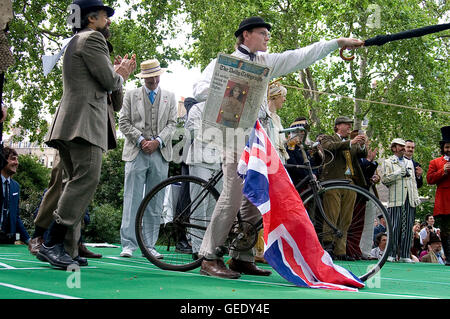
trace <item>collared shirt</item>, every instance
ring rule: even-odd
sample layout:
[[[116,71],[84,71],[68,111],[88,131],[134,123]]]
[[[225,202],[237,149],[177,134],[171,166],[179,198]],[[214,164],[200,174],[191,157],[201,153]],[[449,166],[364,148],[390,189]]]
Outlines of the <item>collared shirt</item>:
[[[11,179],[10,177],[6,178],[1,174],[0,173],[2,182],[2,189],[4,197],[5,195],[5,181],[8,181],[8,185],[9,183],[10,185]]]
[[[147,96],[149,95],[152,90],[151,90],[144,85],[144,88],[146,92]],[[153,90],[155,93],[155,97],[158,93],[159,91],[159,86],[154,90]]]

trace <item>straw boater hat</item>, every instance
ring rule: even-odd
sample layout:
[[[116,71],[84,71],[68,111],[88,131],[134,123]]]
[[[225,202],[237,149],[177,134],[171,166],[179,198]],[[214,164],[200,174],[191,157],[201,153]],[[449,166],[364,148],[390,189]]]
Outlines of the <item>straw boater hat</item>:
[[[156,59],[150,59],[152,60],[147,60],[142,62],[141,65],[141,72],[135,76],[139,78],[143,78],[154,77],[163,74],[166,70],[165,68],[161,68],[160,65],[159,61]]]

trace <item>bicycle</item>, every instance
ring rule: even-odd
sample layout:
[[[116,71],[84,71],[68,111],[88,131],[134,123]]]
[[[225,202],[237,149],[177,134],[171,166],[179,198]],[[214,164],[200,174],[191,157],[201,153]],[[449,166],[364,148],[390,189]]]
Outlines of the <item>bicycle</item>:
[[[147,259],[158,267],[166,270],[187,271],[201,266],[202,257],[198,258],[188,251],[177,251],[176,244],[184,232],[190,240],[193,248],[198,249],[209,222],[219,194],[215,187],[222,177],[222,171],[217,171],[208,181],[194,176],[183,175],[170,177],[153,188],[144,198],[138,210],[136,221],[136,236],[141,250]],[[387,241],[385,250],[380,259],[352,261],[336,261],[336,263],[348,269],[356,276],[365,281],[375,275],[381,268],[387,259],[392,244],[391,239],[392,230],[389,216],[386,209],[377,197],[364,188],[355,185],[345,180],[332,180],[319,182],[312,170],[324,166],[323,161],[319,166],[313,167],[307,157],[304,148],[301,147],[305,161],[305,165],[284,165],[288,167],[293,167],[307,170],[307,176],[296,185],[306,209],[315,228],[319,240],[323,246],[324,238],[345,238],[350,241],[361,234],[345,230],[331,222],[324,210],[323,198],[329,192],[337,190],[344,190],[354,192],[357,198],[354,207],[361,209],[369,207],[371,211],[372,220],[366,218],[358,228],[370,233],[373,238],[374,222],[375,218],[380,215],[385,217]],[[230,232],[227,242],[227,247],[217,247],[217,253],[224,255],[228,249],[245,250],[253,247],[257,240],[257,234],[262,225],[262,219],[255,226],[241,220],[239,215]],[[160,234],[155,249],[164,256],[162,260],[154,256],[146,245],[146,237],[149,229],[154,230],[160,227]],[[184,182],[190,192],[190,200],[174,215],[174,199],[179,196],[178,192]],[[155,207],[154,201],[160,201],[158,212],[163,222],[151,225],[147,216],[152,213],[150,206]]]

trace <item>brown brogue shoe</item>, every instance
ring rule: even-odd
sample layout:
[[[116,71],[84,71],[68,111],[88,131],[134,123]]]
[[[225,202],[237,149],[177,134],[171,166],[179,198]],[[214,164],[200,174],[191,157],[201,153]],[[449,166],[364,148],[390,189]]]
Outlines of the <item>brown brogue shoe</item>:
[[[230,269],[240,273],[243,273],[248,275],[267,276],[271,275],[272,272],[269,270],[267,270],[257,267],[255,263],[253,262],[248,262],[240,260],[235,259],[233,258],[230,263],[229,266]]]
[[[89,258],[102,258],[102,256],[101,254],[97,254],[88,250],[86,246],[82,243],[80,243],[78,248],[79,254],[80,257]]]
[[[240,273],[234,271],[227,268],[223,261],[224,260],[218,259],[220,260],[205,260],[207,259],[203,260],[201,265],[200,274],[205,275],[223,278],[232,279],[236,279],[240,277]]]
[[[33,238],[29,240],[28,244],[28,248],[31,254],[36,256],[44,241],[43,237],[39,237],[41,236],[34,238]]]

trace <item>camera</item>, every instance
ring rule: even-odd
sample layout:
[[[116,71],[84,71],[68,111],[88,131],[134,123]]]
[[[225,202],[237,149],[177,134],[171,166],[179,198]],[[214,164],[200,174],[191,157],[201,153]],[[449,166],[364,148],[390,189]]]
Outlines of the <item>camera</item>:
[[[433,227],[428,225],[427,228],[431,230],[432,228]]]
[[[410,177],[411,176],[410,172],[409,172],[411,168],[409,166],[406,171],[404,176],[406,177]]]

